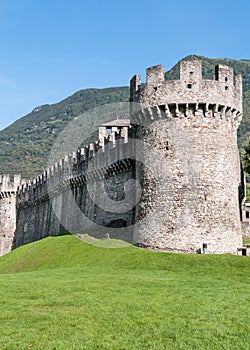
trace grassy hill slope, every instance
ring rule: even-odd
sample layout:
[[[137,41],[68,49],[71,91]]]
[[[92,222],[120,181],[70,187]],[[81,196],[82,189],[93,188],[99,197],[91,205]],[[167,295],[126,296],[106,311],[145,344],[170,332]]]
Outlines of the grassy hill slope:
[[[49,154],[52,147],[57,137],[69,122],[83,113],[96,107],[99,107],[105,104],[128,101],[129,97],[129,87],[115,87],[104,89],[88,89],[79,91],[62,101],[52,105],[45,105],[40,107],[36,107],[31,113],[21,118],[5,129],[0,132],[0,173],[21,173],[24,178],[31,178],[41,173],[47,165]],[[234,68],[235,72],[242,74],[243,78],[244,100],[244,115],[243,120],[239,129],[239,143],[241,146],[250,135],[250,60],[212,59],[195,55],[191,55],[184,58],[184,60],[191,59],[201,59],[203,63],[203,74],[204,78],[213,78],[214,70],[214,66],[218,63],[226,64]],[[93,134],[96,130],[96,124],[86,119],[84,128],[89,136],[89,141],[93,138]],[[179,61],[170,71],[166,73],[166,79],[179,79]],[[103,122],[101,114],[99,123]]]
[[[144,349],[160,350],[171,349],[248,349],[248,338],[250,327],[248,308],[250,296],[250,258],[226,255],[189,255],[160,253],[142,249],[131,246],[119,249],[109,249],[89,245],[70,235],[47,238],[20,248],[0,258],[0,270],[6,274],[0,274],[1,290],[0,317],[4,325],[1,329],[0,348],[5,349],[109,349]]]
[[[0,273],[13,273],[20,272],[62,268],[69,268],[78,266],[91,267],[107,267],[113,269],[127,268],[132,269],[156,269],[168,271],[170,267],[176,271],[183,268],[182,263],[191,269],[194,274],[196,269],[205,271],[212,261],[213,268],[217,269],[230,263],[224,272],[230,274],[231,268],[231,264],[235,263],[234,267],[239,269],[239,277],[245,274],[244,268],[250,268],[250,260],[228,255],[188,255],[159,253],[129,245],[118,248],[104,248],[106,241],[110,247],[112,242],[116,240],[100,240],[99,246],[94,240],[92,245],[90,240],[84,241],[73,235],[67,234],[53,236],[28,244],[16,249],[0,258]]]
[[[235,269],[239,269],[238,273],[240,277],[244,276],[245,268],[250,268],[250,260],[231,255],[198,255],[174,254],[160,253],[153,251],[136,247],[132,245],[119,246],[117,243],[118,248],[109,248],[112,244],[109,242],[117,240],[101,240],[91,243],[91,239],[83,241],[76,236],[68,234],[64,234],[56,236],[51,236],[41,240],[28,244],[16,249],[0,258],[0,274],[43,270],[52,269],[77,267],[81,266],[88,267],[107,267],[113,269],[143,269],[164,270],[168,271],[170,267],[176,271],[181,271],[183,267],[182,264],[190,268],[194,274],[198,268],[199,271],[212,267],[211,262],[214,270],[223,267],[225,273],[230,275],[231,269],[233,263]],[[108,243],[108,248],[106,248],[104,243]]]

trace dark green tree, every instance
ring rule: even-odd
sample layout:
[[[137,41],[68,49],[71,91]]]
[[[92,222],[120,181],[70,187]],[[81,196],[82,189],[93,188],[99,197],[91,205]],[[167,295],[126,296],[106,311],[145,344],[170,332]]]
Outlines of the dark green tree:
[[[244,171],[248,174],[250,174],[250,138],[248,138],[246,142],[245,142],[241,151],[241,158],[243,163]]]

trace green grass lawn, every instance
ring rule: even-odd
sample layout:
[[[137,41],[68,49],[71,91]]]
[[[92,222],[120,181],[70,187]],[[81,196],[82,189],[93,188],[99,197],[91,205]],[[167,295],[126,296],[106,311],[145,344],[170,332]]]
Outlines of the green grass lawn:
[[[250,238],[244,238],[243,241],[244,244],[250,244]]]
[[[166,349],[250,349],[250,313],[249,309],[250,297],[250,259],[246,257],[226,255],[190,255],[159,253],[128,246],[117,249],[94,246],[80,240],[74,236],[64,235],[45,239],[22,247],[0,258],[0,276],[1,290],[0,316],[1,324],[0,349],[85,349],[89,350],[104,349],[153,349],[157,350]]]

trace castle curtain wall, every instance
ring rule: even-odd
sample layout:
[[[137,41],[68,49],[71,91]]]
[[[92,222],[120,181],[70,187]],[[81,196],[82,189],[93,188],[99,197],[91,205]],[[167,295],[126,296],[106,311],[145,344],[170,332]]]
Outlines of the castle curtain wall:
[[[118,201],[124,199],[124,187],[126,182],[134,177],[134,164],[128,160],[121,160],[113,163],[108,167],[104,169],[98,169],[98,173],[94,171],[87,173],[78,170],[83,168],[79,157],[79,166],[74,161],[64,165],[64,174],[60,168],[48,177],[39,178],[35,183],[26,188],[22,188],[18,193],[17,198],[17,204],[16,229],[13,244],[13,249],[23,245],[51,235],[67,232],[76,233],[86,233],[98,238],[102,238],[107,232],[111,237],[125,240],[132,243],[132,227],[134,220],[134,210],[130,210],[123,212],[113,212],[109,210],[108,203],[104,201],[106,197],[100,197],[97,204],[95,194],[104,190],[111,201]],[[71,168],[78,169],[74,174]]]

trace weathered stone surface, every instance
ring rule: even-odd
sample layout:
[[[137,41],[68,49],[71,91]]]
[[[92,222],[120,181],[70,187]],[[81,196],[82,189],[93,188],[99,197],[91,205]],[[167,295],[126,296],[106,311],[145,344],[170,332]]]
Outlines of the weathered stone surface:
[[[138,76],[132,80],[131,89],[132,102],[137,102],[141,104],[142,111],[134,112],[132,117],[137,123],[139,114],[149,126],[140,128],[140,137],[148,146],[145,151],[144,178],[143,182],[145,190],[137,215],[141,225],[134,236],[134,242],[140,245],[167,251],[196,252],[203,250],[203,243],[207,246],[207,253],[237,253],[237,248],[242,246],[238,191],[240,180],[240,164],[237,146],[237,128],[241,119],[242,103],[241,76],[237,76],[235,86],[232,68],[224,66],[216,67],[216,80],[203,80],[201,74],[201,64],[198,60],[190,62],[181,62],[180,80],[174,81],[163,81],[163,66],[153,67],[147,70],[147,84],[141,88],[139,84],[135,86],[134,81],[139,81]],[[158,157],[152,156],[158,149]]]
[[[81,150],[75,160],[69,157],[65,163],[60,162],[52,167],[52,171],[48,170],[44,175],[39,177],[29,185],[24,186],[17,191],[17,226],[13,244],[14,248],[47,236],[66,231],[75,232],[83,232],[91,234],[95,237],[101,238],[107,233],[113,238],[117,238],[132,242],[133,208],[120,212],[113,209],[112,205],[117,207],[119,202],[123,200],[125,196],[124,189],[127,181],[133,179],[134,165],[133,161],[128,159],[127,155],[130,146],[127,142],[115,147],[111,143],[110,147],[106,146],[105,152],[98,152],[87,155],[85,150]]]
[[[1,175],[0,178],[0,256],[1,256],[11,251],[12,247],[13,239],[16,228],[16,194],[17,188],[21,183],[21,176],[15,175],[14,179],[12,182],[9,175]]]
[[[231,68],[220,65],[215,69],[215,80],[202,80],[200,61],[181,62],[180,79],[175,81],[164,81],[164,69],[161,65],[147,69],[147,83],[141,87],[140,76],[134,76],[131,81],[130,101],[135,103],[131,105],[131,123],[127,120],[114,121],[101,125],[99,131],[100,141],[71,154],[50,167],[36,179],[28,183],[22,183],[19,176],[11,183],[6,175],[2,178],[0,186],[0,254],[4,254],[11,249],[56,233],[65,231],[89,233],[98,238],[102,238],[105,234],[131,242],[140,246],[164,251],[185,252],[234,253],[242,246],[240,215],[239,185],[241,180],[239,156],[237,146],[237,128],[242,118],[242,84],[240,76],[234,76]]]
[[[242,216],[242,220],[241,224],[242,234],[243,238],[250,238],[250,203],[246,203],[243,205]]]

